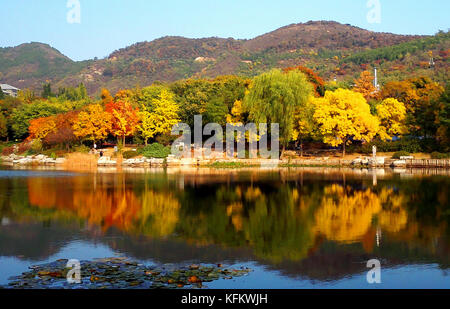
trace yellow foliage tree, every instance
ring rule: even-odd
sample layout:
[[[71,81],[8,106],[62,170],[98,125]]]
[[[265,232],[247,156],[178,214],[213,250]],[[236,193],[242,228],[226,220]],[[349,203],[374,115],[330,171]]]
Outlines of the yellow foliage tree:
[[[242,117],[243,112],[242,101],[240,100],[236,100],[232,108],[231,112],[232,113],[227,115],[227,123],[233,124],[242,123],[243,123],[243,115]]]
[[[105,139],[110,131],[112,126],[111,115],[104,111],[103,107],[99,104],[94,104],[87,106],[84,110],[79,113],[78,117],[73,126],[74,135],[80,138],[83,138],[94,141],[97,141]]]
[[[338,89],[333,92],[327,91],[324,98],[316,98],[312,99],[316,109],[314,114],[314,118],[319,127],[319,131],[323,137],[323,141],[328,144],[335,147],[343,145],[343,155],[345,156],[346,145],[350,144],[352,140],[361,140],[369,142],[375,137],[379,130],[379,121],[377,117],[372,115],[370,111],[370,107],[367,103],[362,94],[344,89]]]
[[[303,140],[307,137],[316,135],[317,131],[317,126],[315,120],[314,121],[315,106],[313,102],[308,103],[310,104],[306,104],[306,105],[296,109],[293,116],[294,118],[294,128],[292,134],[292,139],[295,141],[300,142],[301,155],[303,158]]]
[[[380,126],[379,135],[382,139],[387,140],[392,138],[392,136],[405,134],[408,131],[405,123],[406,121],[406,108],[404,104],[393,98],[387,98],[380,104],[376,108],[378,117],[380,121]]]
[[[141,121],[140,125],[138,127],[141,132],[147,146],[148,139],[160,134],[166,134],[170,133],[174,125],[180,122],[178,114],[179,112],[179,107],[173,98],[173,94],[166,90],[162,90],[159,98],[153,100],[151,110],[143,104],[142,109],[139,113],[139,117]]]

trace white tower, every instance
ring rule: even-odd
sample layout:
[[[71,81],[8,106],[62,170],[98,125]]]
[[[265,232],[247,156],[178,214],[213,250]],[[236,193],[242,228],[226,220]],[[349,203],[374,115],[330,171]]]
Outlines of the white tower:
[[[377,90],[378,92],[380,89],[380,87],[378,83],[377,69],[375,66],[374,71],[374,86]]]

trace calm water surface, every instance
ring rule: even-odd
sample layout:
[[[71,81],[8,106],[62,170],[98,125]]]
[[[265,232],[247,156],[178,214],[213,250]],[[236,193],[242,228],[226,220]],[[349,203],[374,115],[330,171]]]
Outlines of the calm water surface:
[[[150,264],[219,263],[251,267],[254,271],[245,277],[208,283],[209,288],[450,288],[450,221],[449,176],[426,176],[407,173],[398,174],[383,170],[369,171],[301,169],[266,171],[253,169],[245,171],[191,170],[157,170],[93,173],[74,173],[58,171],[30,171],[0,170],[0,284],[8,284],[8,278],[26,271],[29,266],[53,261],[61,258],[82,260],[102,257],[125,256]],[[382,262],[382,285],[369,285],[366,280],[366,262],[374,257]]]

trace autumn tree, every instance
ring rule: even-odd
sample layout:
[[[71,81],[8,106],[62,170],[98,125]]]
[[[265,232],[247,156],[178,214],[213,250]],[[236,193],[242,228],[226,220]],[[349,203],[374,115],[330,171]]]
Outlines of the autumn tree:
[[[82,110],[74,121],[73,126],[74,135],[80,138],[90,140],[94,142],[98,141],[103,140],[107,137],[112,127],[112,117],[110,113],[104,111],[103,107],[99,104],[93,104],[89,105]]]
[[[393,136],[400,135],[407,133],[406,120],[406,109],[405,105],[397,100],[398,99],[389,98],[382,101],[376,108],[378,117],[380,121],[380,126],[379,135],[382,139],[387,140],[392,138]]]
[[[56,118],[55,116],[51,116],[49,117],[43,117],[31,120],[30,122],[29,131],[29,139],[38,139],[42,140],[43,139],[49,134],[56,131],[56,124],[55,120]]]
[[[334,147],[342,145],[344,157],[345,156],[346,146],[354,140],[360,140],[370,142],[378,132],[379,128],[379,120],[371,114],[369,105],[361,93],[343,89],[339,89],[333,92],[327,91],[324,98],[313,98],[316,109],[314,118],[318,124],[320,133],[323,137],[324,142]]]
[[[137,129],[139,124],[138,109],[133,108],[130,102],[124,101],[118,100],[120,101],[113,101],[105,105],[105,110],[111,115],[112,123],[111,133],[119,138],[122,138],[123,145],[125,145],[125,138],[134,134]]]
[[[324,96],[325,92],[325,83],[321,77],[316,73],[312,70],[306,67],[302,66],[299,66],[295,67],[291,67],[284,69],[285,73],[293,70],[297,70],[303,73],[307,76],[308,81],[313,85],[315,94],[316,96],[320,97]]]
[[[55,145],[59,144],[61,145],[65,145],[66,149],[69,150],[70,145],[78,139],[74,132],[73,127],[78,118],[78,111],[73,111],[66,113],[57,115],[54,120],[56,126],[56,130],[52,131],[42,140],[45,145]]]
[[[292,139],[300,144],[300,148],[302,158],[303,156],[303,143],[306,138],[313,137],[317,134],[318,129],[317,128],[317,124],[314,118],[315,106],[312,102],[308,102],[308,104],[303,105],[296,109],[293,115],[294,123],[294,128],[292,134]]]
[[[104,105],[105,103],[105,105],[113,101],[114,99],[110,94],[110,93],[107,89],[103,88],[101,91],[101,99]]]
[[[243,104],[244,110],[249,113],[249,119],[257,123],[278,123],[280,127],[280,141],[283,147],[283,151],[292,138],[294,127],[294,122],[293,115],[297,109],[307,104],[308,100],[312,95],[313,88],[304,74],[298,71],[291,71],[284,73],[279,70],[273,70],[255,78],[247,96],[245,98]]]
[[[438,83],[434,82],[429,77],[420,77],[418,78],[412,78],[407,80],[390,82],[385,85],[382,90],[381,95],[383,99],[390,98],[394,98],[405,104],[407,115],[407,120],[408,130],[416,136],[429,137],[435,136],[438,128],[438,121],[436,113],[439,108],[439,100],[445,89]]]
[[[142,103],[141,110],[138,114],[141,121],[140,125],[138,127],[141,132],[146,144],[148,143],[148,139],[160,134],[169,134],[171,131],[174,125],[180,122],[179,115],[178,117],[179,107],[173,98],[173,94],[167,90],[163,89],[157,99],[153,99],[151,106],[151,109]]]
[[[439,127],[437,131],[437,138],[439,142],[445,151],[449,151],[450,147],[450,83],[446,87],[445,92],[441,96],[439,100],[439,105],[437,113],[437,123]]]
[[[377,92],[377,88],[373,85],[374,78],[370,71],[363,71],[360,76],[360,78],[355,81],[355,85],[353,89],[353,91],[358,92],[362,94],[366,100],[374,99],[378,96]]]

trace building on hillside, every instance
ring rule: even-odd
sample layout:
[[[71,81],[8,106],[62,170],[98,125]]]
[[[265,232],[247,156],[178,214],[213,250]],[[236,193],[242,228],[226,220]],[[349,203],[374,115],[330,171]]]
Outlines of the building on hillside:
[[[17,97],[19,89],[7,84],[0,84],[0,88],[2,92],[3,91],[4,94],[14,97]]]

